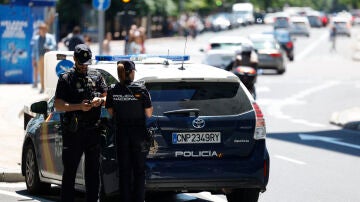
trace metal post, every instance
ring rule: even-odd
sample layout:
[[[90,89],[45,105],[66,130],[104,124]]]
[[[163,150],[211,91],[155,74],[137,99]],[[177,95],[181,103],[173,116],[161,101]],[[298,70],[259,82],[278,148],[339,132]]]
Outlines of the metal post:
[[[102,45],[104,38],[104,25],[105,21],[104,18],[104,11],[100,10],[98,12],[98,37],[99,51],[99,55],[102,55],[103,51],[102,49]]]

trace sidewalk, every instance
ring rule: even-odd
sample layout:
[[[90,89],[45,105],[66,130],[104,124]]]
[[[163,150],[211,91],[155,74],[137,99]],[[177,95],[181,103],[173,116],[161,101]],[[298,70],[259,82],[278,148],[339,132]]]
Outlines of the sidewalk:
[[[46,99],[46,94],[39,94],[39,89],[34,89],[31,84],[0,84],[0,94],[2,95],[0,101],[0,147],[1,151],[0,160],[0,182],[6,181],[7,182],[20,181],[24,179],[21,174],[21,153],[24,134],[23,123],[23,115],[22,111],[25,104],[29,104],[33,102]]]

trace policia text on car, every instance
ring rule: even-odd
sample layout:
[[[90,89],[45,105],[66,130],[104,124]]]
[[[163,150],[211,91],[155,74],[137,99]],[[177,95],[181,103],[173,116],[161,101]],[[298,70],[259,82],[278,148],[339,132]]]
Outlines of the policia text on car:
[[[57,111],[65,111],[62,117],[63,137],[63,154],[62,158],[64,170],[63,171],[62,181],[61,200],[65,202],[70,202],[74,200],[74,188],[76,173],[82,154],[85,153],[85,177],[86,195],[87,201],[98,201],[100,179],[99,181],[100,151],[100,136],[98,127],[101,110],[101,106],[105,100],[107,87],[103,78],[99,72],[88,69],[88,65],[91,64],[92,53],[89,47],[84,44],[80,44],[75,47],[74,56],[75,66],[71,69],[60,76],[57,85],[55,95],[55,107]]]

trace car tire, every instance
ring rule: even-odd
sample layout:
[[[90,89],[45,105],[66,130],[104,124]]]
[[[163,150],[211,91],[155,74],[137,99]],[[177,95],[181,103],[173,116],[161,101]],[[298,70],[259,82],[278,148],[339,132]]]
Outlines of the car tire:
[[[145,201],[148,202],[154,202],[161,201],[165,199],[165,200],[171,198],[173,198],[175,193],[176,192],[170,191],[147,191],[145,197]]]
[[[259,197],[259,189],[251,188],[243,188],[245,189],[241,189],[233,190],[231,193],[227,194],[226,193],[226,197],[228,201],[229,202],[257,202]]]
[[[39,172],[34,148],[32,144],[27,144],[25,147],[25,180],[27,189],[30,194],[35,194],[46,193],[50,190],[51,184],[41,182],[39,176]]]
[[[289,58],[290,61],[293,61],[294,60],[294,56],[292,55],[290,55]]]
[[[279,69],[278,68],[277,73],[281,75],[282,74],[285,72],[285,69]]]

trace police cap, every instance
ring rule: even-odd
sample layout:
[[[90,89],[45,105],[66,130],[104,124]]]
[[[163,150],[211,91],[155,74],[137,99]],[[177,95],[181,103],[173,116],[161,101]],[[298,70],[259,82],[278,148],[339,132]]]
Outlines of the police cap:
[[[85,44],[79,44],[75,46],[74,55],[75,59],[76,57],[77,59],[80,64],[89,65],[91,64],[92,54],[92,53],[89,47]]]
[[[137,70],[135,68],[135,63],[133,61],[129,60],[121,60],[116,63],[118,64],[123,64],[124,66],[125,71],[128,73],[129,73],[133,70]]]

